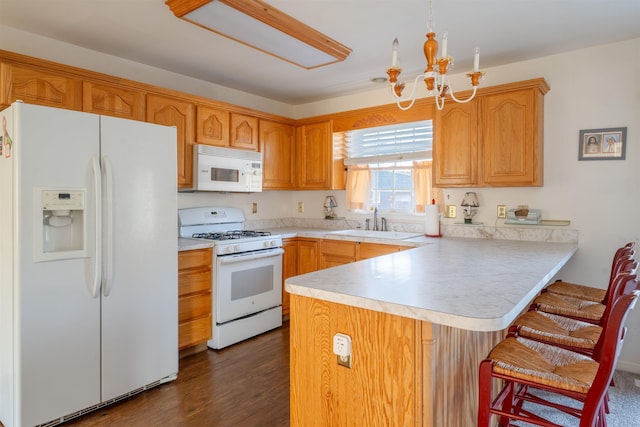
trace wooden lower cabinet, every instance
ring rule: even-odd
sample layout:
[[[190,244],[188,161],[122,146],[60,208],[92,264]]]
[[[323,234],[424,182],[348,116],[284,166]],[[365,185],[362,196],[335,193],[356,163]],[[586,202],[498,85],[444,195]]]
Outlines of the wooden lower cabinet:
[[[282,275],[283,279],[282,284],[282,306],[283,318],[288,318],[290,313],[290,294],[283,288],[287,278],[297,275],[312,272],[317,270],[336,266],[397,252],[411,247],[405,246],[343,240],[300,238],[283,239],[283,246],[284,252],[283,256]]]
[[[357,242],[353,241],[329,240],[322,240],[321,246],[320,267],[322,269],[350,263],[356,261],[356,252]]]
[[[287,278],[300,274],[312,272],[318,270],[318,261],[320,240],[311,238],[285,238],[282,247],[284,251],[282,265],[282,310],[283,318],[288,319],[290,310],[290,296],[284,287]]]
[[[212,248],[205,248],[178,252],[178,308],[179,330],[179,351],[203,343],[212,338],[212,256]]]
[[[321,268],[328,268],[357,261],[376,257],[400,251],[411,247],[403,246],[365,242],[333,240],[326,239],[322,241],[320,259],[319,263]]]
[[[397,252],[408,249],[412,248],[411,246],[391,245],[387,244],[383,244],[364,242],[359,242],[357,249],[357,260],[362,260]]]
[[[462,427],[475,426],[477,422],[478,392],[478,364],[504,336],[505,331],[483,332],[465,330],[410,318],[291,294],[290,335],[290,426],[369,426]],[[338,365],[332,344],[336,333],[350,335],[352,342],[351,369]]]
[[[287,278],[297,275],[298,267],[298,244],[297,239],[293,238],[288,239],[283,239],[283,247],[284,252],[282,260],[282,312],[283,318],[288,318],[289,314],[289,303],[290,297],[288,292],[284,289],[284,285]]]

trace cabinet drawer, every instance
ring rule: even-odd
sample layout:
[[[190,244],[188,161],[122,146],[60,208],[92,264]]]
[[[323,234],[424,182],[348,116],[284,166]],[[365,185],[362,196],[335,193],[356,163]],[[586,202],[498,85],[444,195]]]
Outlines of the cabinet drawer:
[[[204,249],[199,249],[183,251],[178,252],[178,269],[181,270],[202,266],[210,266],[212,261],[212,253],[210,248],[206,248]]]
[[[201,318],[196,319],[179,324],[179,350],[196,345],[200,344],[212,338],[212,332],[211,316],[206,316]]]
[[[359,246],[359,255],[358,259],[367,259],[383,255],[397,252],[401,250],[401,248],[395,245],[363,243],[362,243]]]
[[[356,247],[355,242],[343,242],[327,240],[323,240],[321,246],[321,251],[323,255],[328,255],[336,257],[342,257],[353,258],[355,261],[355,257]]]
[[[212,281],[211,276],[211,271],[207,269],[208,270],[195,270],[183,271],[178,272],[178,288],[179,286],[178,294],[181,296],[196,292],[209,291],[211,290]]]
[[[211,306],[212,302],[210,293],[204,293],[202,294],[197,294],[179,298],[178,305],[178,314],[179,322],[199,317],[211,315]]]

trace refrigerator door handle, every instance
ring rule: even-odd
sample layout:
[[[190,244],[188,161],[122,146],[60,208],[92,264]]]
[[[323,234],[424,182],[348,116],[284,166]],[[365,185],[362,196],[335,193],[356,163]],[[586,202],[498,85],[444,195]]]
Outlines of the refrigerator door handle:
[[[96,298],[99,294],[102,275],[102,201],[102,190],[101,169],[98,159],[94,156],[92,159],[92,165],[94,186],[95,202],[95,242],[94,271],[93,282],[90,291],[92,297]]]
[[[103,228],[104,228],[105,250],[103,273],[103,283],[102,292],[105,297],[109,296],[112,287],[113,269],[113,169],[110,161],[106,156],[102,158],[103,168],[103,176],[105,188],[105,214]]]

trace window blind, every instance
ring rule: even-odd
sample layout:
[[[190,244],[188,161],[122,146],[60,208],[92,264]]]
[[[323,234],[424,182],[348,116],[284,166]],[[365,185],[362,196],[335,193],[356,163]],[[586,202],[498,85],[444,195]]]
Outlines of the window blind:
[[[433,124],[431,120],[415,122],[349,131],[345,133],[346,153],[345,165],[380,163],[415,160],[431,160],[432,152]]]

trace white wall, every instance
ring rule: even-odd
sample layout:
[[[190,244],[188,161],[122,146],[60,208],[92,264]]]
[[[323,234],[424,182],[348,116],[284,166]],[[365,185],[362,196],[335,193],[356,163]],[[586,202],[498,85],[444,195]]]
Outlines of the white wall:
[[[510,207],[522,204],[541,209],[544,219],[568,219],[580,235],[579,251],[560,274],[563,279],[604,287],[607,280],[610,260],[615,248],[629,241],[640,241],[640,210],[638,161],[640,157],[639,141],[640,103],[640,39],[627,41],[489,69],[482,85],[488,86],[544,76],[552,89],[545,97],[544,187],[503,189],[497,188],[477,189],[481,207],[475,219],[490,227],[495,224],[496,204],[505,204]],[[0,49],[16,52],[200,95],[277,114],[297,118],[313,116],[392,102],[386,89],[294,107],[154,68],[0,26]],[[280,192],[268,191],[263,193],[244,195],[197,194],[179,194],[179,207],[210,205],[231,205],[242,207],[249,220],[286,217],[321,218],[324,195],[333,194],[338,198],[338,216],[350,215],[344,209],[344,192],[311,191],[299,192],[288,191]],[[626,161],[578,161],[578,136],[581,129],[616,127],[628,126]],[[640,373],[640,309],[635,310],[628,321],[629,331],[619,365],[623,369]],[[451,203],[459,204],[466,189],[449,189],[444,193]],[[453,77],[454,88],[466,90],[466,80],[462,74]],[[305,213],[297,213],[297,201],[305,202]],[[250,208],[253,202],[258,203],[258,213],[253,215]]]

